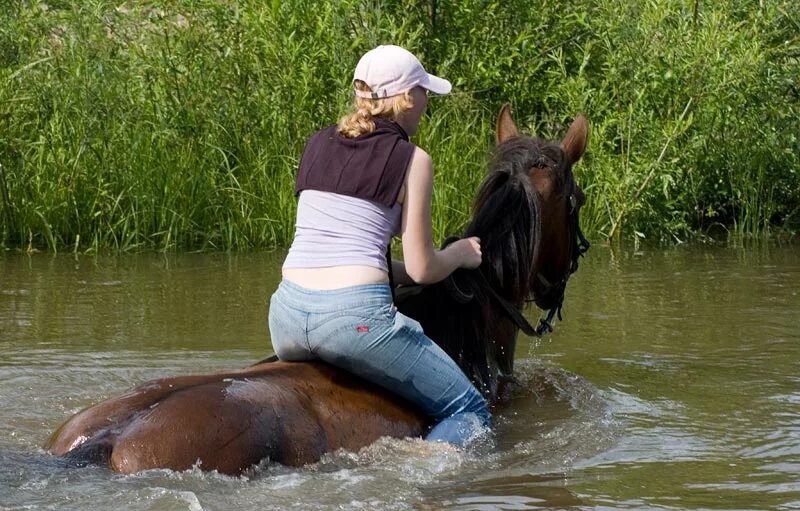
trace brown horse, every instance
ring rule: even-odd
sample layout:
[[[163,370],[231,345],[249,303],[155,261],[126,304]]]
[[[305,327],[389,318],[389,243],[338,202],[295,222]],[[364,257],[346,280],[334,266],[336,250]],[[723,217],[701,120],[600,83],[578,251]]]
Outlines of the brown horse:
[[[104,464],[117,471],[127,473],[154,468],[184,470],[194,466],[235,475],[265,459],[294,466],[316,461],[326,452],[342,448],[355,451],[383,436],[422,436],[430,421],[402,399],[326,363],[292,363],[272,361],[237,370],[215,374],[166,378],[145,383],[124,394],[85,409],[66,421],[51,437],[45,448],[51,453],[66,456],[77,464]],[[517,331],[535,334],[519,312],[530,298],[550,312],[547,323],[560,309],[568,276],[576,270],[578,257],[587,247],[578,225],[578,211],[585,198],[573,178],[571,167],[584,154],[589,128],[583,116],[577,117],[560,145],[519,135],[506,104],[498,115],[496,156],[475,200],[472,222],[464,235],[481,237],[484,262],[478,271],[459,271],[440,284],[398,289],[397,303],[400,310],[420,321],[426,333],[449,353],[493,405],[503,400],[505,384],[511,380]]]

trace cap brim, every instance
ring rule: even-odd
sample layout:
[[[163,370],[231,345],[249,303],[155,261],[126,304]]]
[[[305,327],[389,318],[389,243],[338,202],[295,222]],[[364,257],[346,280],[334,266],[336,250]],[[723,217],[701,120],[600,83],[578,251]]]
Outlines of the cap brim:
[[[428,73],[427,78],[427,83],[421,84],[420,85],[427,90],[436,94],[442,95],[449,94],[452,89],[451,83],[447,80]]]

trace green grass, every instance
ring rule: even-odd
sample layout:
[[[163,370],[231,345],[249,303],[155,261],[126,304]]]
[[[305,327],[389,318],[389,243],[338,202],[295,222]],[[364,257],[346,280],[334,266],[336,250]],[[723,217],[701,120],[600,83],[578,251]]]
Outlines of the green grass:
[[[464,229],[471,199],[485,169],[493,141],[494,114],[502,103],[510,100],[522,129],[549,138],[560,137],[577,111],[586,113],[593,127],[589,151],[575,171],[589,198],[582,215],[586,233],[593,239],[637,237],[669,241],[689,239],[721,227],[738,236],[766,236],[778,229],[796,229],[800,221],[800,146],[797,120],[800,115],[800,8],[795,1],[752,2],[646,1],[537,2],[470,0],[460,2],[354,1],[150,1],[4,0],[0,12],[0,246],[89,251],[154,249],[165,250],[241,249],[287,245],[294,232],[293,176],[305,139],[313,131],[336,120],[349,104],[348,82],[359,55],[376,44],[394,42],[417,52],[429,69],[453,80],[456,94],[433,100],[416,141],[433,155],[435,165],[434,226],[437,239]]]

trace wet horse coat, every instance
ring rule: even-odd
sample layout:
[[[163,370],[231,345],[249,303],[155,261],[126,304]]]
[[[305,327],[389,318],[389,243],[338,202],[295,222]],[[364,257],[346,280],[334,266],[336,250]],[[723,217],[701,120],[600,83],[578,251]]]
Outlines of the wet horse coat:
[[[356,451],[383,436],[402,437],[423,435],[430,421],[403,400],[338,368],[322,363],[267,362],[239,370],[203,375],[173,377],[147,382],[118,397],[93,405],[70,418],[53,434],[46,447],[52,454],[65,455],[78,464],[105,464],[116,471],[128,473],[153,468],[187,469],[198,464],[203,469],[234,475],[266,459],[295,466],[317,461],[323,453],[342,448]],[[583,117],[575,119],[561,146],[519,135],[506,104],[498,116],[496,157],[475,201],[473,220],[465,235],[481,237],[484,262],[477,272],[458,271],[441,284],[399,290],[398,308],[421,322],[426,333],[449,353],[493,405],[502,400],[504,385],[512,380],[514,350],[519,327],[508,314],[507,306],[520,309],[531,296],[541,308],[560,308],[567,277],[576,269],[576,235],[570,223],[584,199],[572,176],[571,167],[584,153],[589,129]]]

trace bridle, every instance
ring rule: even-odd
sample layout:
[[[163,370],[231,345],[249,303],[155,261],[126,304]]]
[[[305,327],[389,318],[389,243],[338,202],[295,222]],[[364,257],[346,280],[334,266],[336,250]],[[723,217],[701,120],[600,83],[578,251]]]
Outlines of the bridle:
[[[556,294],[556,303],[548,312],[545,318],[541,319],[535,330],[536,337],[553,331],[554,318],[562,319],[562,310],[567,282],[571,275],[577,271],[579,264],[579,260],[587,252],[591,245],[581,230],[579,218],[579,209],[575,192],[576,185],[573,178],[571,182],[571,192],[569,196],[569,210],[567,214],[567,222],[569,231],[570,249],[570,264],[566,271],[557,282],[549,282],[540,271],[536,277],[544,287],[547,295]],[[535,300],[531,297],[528,302]]]
[[[484,289],[488,290],[488,294],[501,306],[508,317],[522,332],[531,337],[540,337],[547,333],[552,332],[555,317],[562,321],[562,310],[567,282],[571,275],[577,271],[579,264],[579,259],[587,252],[591,245],[581,230],[579,218],[579,208],[576,197],[577,185],[572,177],[570,180],[569,209],[567,213],[567,224],[569,231],[569,254],[570,263],[567,269],[559,280],[555,282],[549,282],[541,273],[537,273],[537,278],[544,287],[547,295],[554,294],[556,297],[554,306],[549,309],[547,315],[539,320],[539,324],[534,328],[524,316],[519,307],[513,304],[499,294],[479,269],[468,272],[475,276]],[[474,299],[474,293],[463,291],[457,283],[453,273],[445,279],[444,284],[452,298],[461,304],[466,303]],[[442,248],[459,239],[459,236],[451,236],[444,241]],[[526,304],[536,299],[532,297],[525,300]]]

